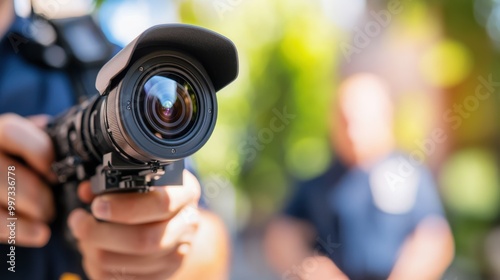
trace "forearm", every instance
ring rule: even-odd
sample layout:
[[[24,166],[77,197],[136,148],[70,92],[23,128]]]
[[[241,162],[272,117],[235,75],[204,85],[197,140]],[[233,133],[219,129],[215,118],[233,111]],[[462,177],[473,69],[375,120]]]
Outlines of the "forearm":
[[[406,279],[404,280],[419,279],[429,280],[440,279],[445,271],[453,259],[454,251],[453,238],[447,222],[442,218],[432,217],[423,221],[417,228],[413,236],[408,239],[403,248],[389,279],[393,280]]]
[[[327,257],[320,255],[317,251],[311,250],[306,241],[314,239],[314,233],[308,225],[297,220],[286,218],[280,218],[273,222],[269,228],[266,236],[265,245],[268,258],[271,264],[280,274],[283,279],[297,280],[300,279],[316,279],[320,280],[325,279],[347,279],[338,267]]]
[[[320,280],[348,280],[348,277],[336,266],[334,262],[327,257],[319,255],[315,252],[311,252],[308,256],[304,256],[303,260],[298,262],[294,265],[290,265],[288,269],[281,274],[281,278],[287,280],[307,280],[311,279]]]
[[[200,225],[190,251],[186,256],[181,266],[171,279],[176,280],[202,279],[215,280],[228,279],[229,263],[229,237],[224,225],[219,217],[208,211],[201,211],[201,218]]]
[[[345,275],[336,265],[332,260],[327,257],[320,254],[317,251],[310,250],[304,251],[300,254],[295,254],[291,257],[278,253],[281,257],[281,261],[274,262],[274,266],[280,273],[281,278],[288,280],[304,280],[308,279],[327,280],[341,280],[348,279]]]

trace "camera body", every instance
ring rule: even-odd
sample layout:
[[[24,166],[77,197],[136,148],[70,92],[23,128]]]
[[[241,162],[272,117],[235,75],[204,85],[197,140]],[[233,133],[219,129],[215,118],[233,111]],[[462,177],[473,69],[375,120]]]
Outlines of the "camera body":
[[[230,40],[214,32],[195,26],[180,24],[157,25],[145,31],[101,68],[96,80],[96,87],[99,94],[80,105],[74,107],[52,121],[46,129],[53,141],[56,153],[56,162],[52,165],[62,186],[90,179],[93,192],[97,194],[108,192],[135,191],[146,191],[151,186],[176,185],[182,184],[182,172],[184,168],[184,159],[199,150],[209,138],[215,126],[217,114],[216,92],[237,78],[238,68],[237,50]]]

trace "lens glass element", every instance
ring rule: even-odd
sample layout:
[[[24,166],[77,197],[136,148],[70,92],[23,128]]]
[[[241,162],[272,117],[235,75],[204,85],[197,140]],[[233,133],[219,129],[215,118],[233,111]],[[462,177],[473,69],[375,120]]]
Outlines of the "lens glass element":
[[[149,130],[157,137],[161,139],[180,139],[187,135],[196,122],[198,111],[198,101],[193,89],[189,83],[176,75],[166,73],[162,73],[150,77],[144,84],[141,90],[139,101],[141,102],[139,106],[142,118],[145,118],[145,123]]]

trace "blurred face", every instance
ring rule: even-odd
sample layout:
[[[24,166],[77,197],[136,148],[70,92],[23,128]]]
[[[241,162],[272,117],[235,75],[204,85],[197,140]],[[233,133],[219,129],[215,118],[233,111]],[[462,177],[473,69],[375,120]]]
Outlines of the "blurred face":
[[[394,147],[393,126],[393,106],[390,97],[390,90],[383,80],[376,76],[371,74],[357,74],[350,77],[341,84],[336,112],[334,118],[335,122],[335,126],[332,132],[334,146],[337,152],[348,164],[355,165],[362,165],[371,161],[375,160],[391,151]]]

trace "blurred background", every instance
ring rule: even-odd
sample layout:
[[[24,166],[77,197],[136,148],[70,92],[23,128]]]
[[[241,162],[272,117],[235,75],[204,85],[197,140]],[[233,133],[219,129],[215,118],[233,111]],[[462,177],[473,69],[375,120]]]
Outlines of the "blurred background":
[[[294,181],[310,179],[324,172],[334,158],[329,139],[330,111],[340,80],[353,73],[366,72],[376,73],[390,82],[396,102],[396,131],[399,148],[424,159],[433,171],[455,237],[456,257],[444,279],[500,279],[500,180],[499,176],[500,136],[499,110],[500,74],[500,2],[495,0],[414,0],[410,1],[336,0],[104,0],[38,0],[33,2],[34,10],[48,17],[59,18],[92,13],[110,41],[122,47],[151,25],[170,22],[180,22],[200,25],[223,34],[236,43],[240,58],[240,72],[238,80],[218,93],[220,107],[218,123],[210,141],[195,157],[205,189],[204,197],[211,208],[222,216],[231,232],[234,246],[231,279],[281,279],[267,267],[262,248],[262,237],[266,224],[282,207],[291,194]],[[446,139],[443,143],[429,144],[434,129],[443,129]],[[28,11],[25,1],[16,1],[18,14]]]

